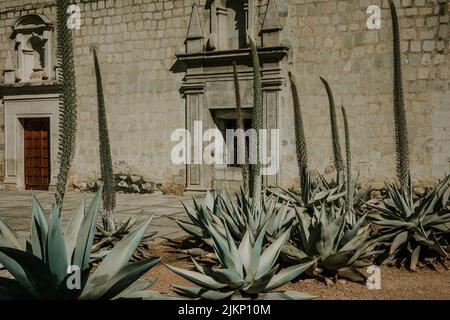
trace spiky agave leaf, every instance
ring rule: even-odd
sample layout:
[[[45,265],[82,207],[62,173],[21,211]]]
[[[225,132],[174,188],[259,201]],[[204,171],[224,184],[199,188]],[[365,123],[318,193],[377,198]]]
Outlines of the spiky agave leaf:
[[[262,90],[261,73],[259,56],[256,45],[253,39],[249,35],[249,40],[251,47],[251,53],[254,75],[254,89],[253,96],[254,100],[253,107],[253,129],[256,130],[256,146],[252,149],[257,153],[254,155],[250,155],[250,159],[253,159],[252,163],[253,185],[252,192],[253,198],[256,203],[259,203],[261,199],[262,187],[261,162],[260,155],[260,132],[263,128],[263,99]]]
[[[403,188],[408,189],[408,178],[410,173],[409,162],[409,147],[406,114],[404,101],[402,77],[401,61],[400,44],[399,25],[397,13],[395,6],[392,0],[389,0],[392,21],[393,43],[393,54],[394,70],[393,74],[394,98],[394,109],[395,131],[396,164],[398,178],[400,181]]]
[[[290,202],[300,207],[308,209],[309,212],[312,212],[314,207],[322,204],[326,204],[328,205],[334,203],[339,204],[343,201],[342,199],[346,193],[344,185],[336,186],[330,184],[320,175],[315,176],[310,171],[306,171],[302,190],[298,193],[293,190],[288,190],[279,186],[282,193],[281,194],[274,192],[276,194],[284,201]]]
[[[294,75],[290,71],[289,74],[293,101],[294,115],[295,134],[296,142],[296,151],[297,159],[299,170],[300,184],[300,188],[303,189],[306,183],[305,180],[306,171],[308,171],[308,155],[306,141],[303,124],[302,113],[300,101],[296,83]]]
[[[339,132],[337,120],[335,103],[332,91],[328,83],[324,78],[320,77],[320,78],[324,85],[326,89],[329,101],[330,118],[331,126],[332,139],[333,151],[335,166],[337,171],[338,185],[343,179],[343,174],[345,170],[344,168],[344,164],[341,152],[339,136]]]
[[[116,230],[112,232],[105,230],[99,225],[97,225],[97,231],[94,237],[95,244],[92,249],[92,253],[98,255],[108,252],[121,240],[136,228],[142,222],[139,218],[142,214],[142,212],[133,217],[129,218],[124,221],[119,221],[116,225]],[[140,243],[130,259],[130,261],[135,262],[151,258],[149,250],[149,241],[157,235],[158,231],[154,231],[142,237]]]
[[[59,125],[59,144],[58,148],[59,168],[55,197],[56,203],[61,212],[64,197],[67,185],[68,177],[75,150],[77,119],[77,99],[74,62],[72,31],[67,26],[68,15],[67,11],[70,1],[68,0],[56,0],[57,12],[57,49],[58,65],[61,70],[58,80],[60,83],[59,106],[59,114],[60,118]]]
[[[235,195],[236,201],[226,192],[219,194],[208,192],[204,204],[198,204],[194,197],[194,208],[183,204],[190,221],[186,221],[176,220],[177,224],[185,231],[194,237],[202,240],[209,245],[211,236],[207,225],[212,224],[222,236],[226,236],[225,225],[234,238],[240,241],[243,237],[246,231],[250,230],[251,241],[253,242],[262,229],[266,228],[268,235],[275,237],[286,230],[294,218],[294,215],[291,208],[284,204],[280,204],[277,196],[273,195],[269,196],[263,195],[262,197],[261,204],[257,204],[241,187],[241,193]]]
[[[142,285],[133,286],[137,279],[158,262],[160,258],[154,258],[136,263],[128,263],[129,258],[142,237],[149,222],[137,228],[115,246],[98,267],[94,274],[90,275],[90,268],[91,250],[96,223],[96,219],[99,214],[102,188],[100,188],[86,211],[83,201],[65,231],[61,231],[59,208],[55,203],[49,220],[41,210],[42,207],[36,199],[33,206],[33,223],[34,227],[32,231],[35,235],[28,244],[26,250],[0,245],[0,262],[12,275],[15,279],[6,279],[0,276],[0,299],[12,298],[17,299],[102,299],[125,298],[130,294],[135,298],[139,298],[139,294],[134,290],[143,291]],[[71,290],[68,286],[71,277],[76,277],[77,270],[68,271],[68,265],[79,267],[80,287]]]
[[[292,263],[300,263],[309,259],[317,259],[314,270],[311,272],[316,275],[328,275],[344,277],[352,281],[356,280],[360,282],[364,281],[364,276],[358,271],[356,267],[362,264],[371,264],[370,260],[375,243],[370,237],[371,231],[366,227],[362,227],[367,215],[360,218],[351,229],[346,227],[346,216],[343,210],[333,204],[330,207],[323,204],[319,207],[315,206],[313,215],[306,214],[303,210],[296,208],[298,224],[295,225],[291,243],[287,243],[283,248],[283,255],[286,260]]]
[[[194,259],[193,261],[196,271],[191,271],[166,265],[171,270],[199,287],[195,288],[173,285],[176,293],[186,297],[213,300],[236,299],[263,299],[276,296],[283,299],[311,299],[312,297],[304,294],[287,292],[285,294],[272,292],[286,283],[294,279],[313,265],[315,261],[310,261],[284,269],[277,273],[278,267],[276,263],[282,247],[290,234],[290,230],[286,230],[283,234],[264,250],[262,245],[266,230],[261,231],[254,243],[250,241],[251,230],[247,230],[239,246],[235,245],[235,241],[226,228],[226,237],[223,237],[209,224],[210,232],[213,236],[213,247],[220,259],[221,267],[214,269],[204,266],[200,266]]]
[[[401,186],[391,185],[387,185],[388,194],[388,198],[383,201],[383,205],[380,206],[369,203],[365,203],[370,207],[376,210],[369,215],[374,224],[378,224],[381,228],[379,236],[383,241],[385,253],[380,258],[381,261],[386,263],[396,258],[402,263],[409,261],[409,266],[412,270],[416,269],[418,262],[422,261],[425,256],[430,257],[430,253],[442,259],[446,259],[448,255],[442,248],[444,236],[450,234],[450,230],[447,225],[450,223],[450,210],[448,205],[450,192],[449,184],[450,180],[450,176],[447,176],[428,194],[415,201],[413,198],[411,190],[406,190]]]
[[[103,184],[103,192],[102,196],[103,202],[103,207],[105,211],[102,215],[103,227],[110,232],[114,232],[116,228],[113,213],[116,206],[115,182],[111,157],[110,143],[108,129],[103,91],[102,79],[100,67],[96,51],[94,47],[93,52],[96,80],[98,115],[99,149],[100,159],[101,177]]]

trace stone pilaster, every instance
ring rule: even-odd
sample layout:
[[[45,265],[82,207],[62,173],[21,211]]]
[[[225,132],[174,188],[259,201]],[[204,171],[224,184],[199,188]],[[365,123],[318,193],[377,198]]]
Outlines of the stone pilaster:
[[[3,71],[5,83],[7,84],[11,84],[15,82],[15,72],[11,55],[11,53],[12,52],[8,51],[4,69]]]

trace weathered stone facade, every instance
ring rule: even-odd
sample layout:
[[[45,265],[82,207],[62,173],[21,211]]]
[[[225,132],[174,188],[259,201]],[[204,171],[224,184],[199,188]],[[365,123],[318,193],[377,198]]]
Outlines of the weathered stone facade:
[[[186,128],[189,105],[185,90],[198,90],[190,86],[185,71],[177,68],[187,48],[186,43],[193,4],[197,5],[204,38],[200,40],[205,52],[211,38],[211,0],[76,0],[81,10],[81,29],[74,31],[79,114],[77,146],[71,181],[72,185],[78,186],[99,179],[99,164],[95,81],[91,47],[97,46],[102,69],[113,159],[118,174],[124,164],[130,169],[127,173],[158,184],[164,192],[183,192],[186,186],[186,167],[172,164],[170,158],[172,146],[171,135],[176,128]],[[268,116],[274,127],[280,128],[281,166],[276,182],[288,186],[297,183],[291,92],[287,81],[287,71],[293,72],[297,79],[302,101],[311,166],[322,172],[332,172],[332,158],[327,97],[319,76],[325,77],[333,88],[336,100],[347,107],[351,129],[355,172],[360,171],[362,182],[378,184],[394,177],[393,113],[392,108],[392,40],[387,0],[274,0],[279,26],[275,39],[286,52],[276,64],[279,69],[279,83],[273,84],[276,94],[265,101],[278,106],[275,115]],[[396,2],[400,19],[405,95],[409,129],[412,171],[416,179],[427,182],[440,177],[450,169],[450,103],[449,6],[446,0],[404,0]],[[12,28],[20,17],[39,13],[55,24],[55,1],[3,0],[0,4],[0,69],[8,71],[10,61],[16,62],[16,49],[11,38]],[[206,84],[203,107],[211,109],[218,105],[233,107],[234,95],[230,64],[202,68],[200,80]],[[267,0],[248,1],[253,5],[252,33],[261,45],[260,32],[266,16]],[[220,187],[239,179],[239,172],[233,169],[218,171],[202,187]],[[5,103],[0,108],[0,181],[5,175],[7,159],[5,144]],[[382,25],[380,30],[369,30],[366,24],[369,15],[365,12],[370,4],[382,7]],[[251,106],[251,79],[248,66],[244,60],[238,67],[243,80],[244,104]],[[204,74],[209,71],[223,74],[221,85],[206,81]],[[10,72],[0,76],[0,84],[4,83]],[[227,1],[220,1],[220,6],[227,7]],[[269,61],[266,69],[275,66]],[[0,95],[6,95],[3,85]],[[215,123],[207,120],[209,127]],[[212,98],[224,101],[212,102]]]

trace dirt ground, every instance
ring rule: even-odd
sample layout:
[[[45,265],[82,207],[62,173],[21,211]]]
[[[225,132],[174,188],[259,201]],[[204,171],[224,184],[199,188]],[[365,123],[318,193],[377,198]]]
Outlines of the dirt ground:
[[[281,288],[283,290],[294,290],[303,292],[315,296],[319,299],[328,300],[450,300],[450,271],[438,265],[437,271],[429,269],[421,269],[416,272],[411,272],[405,269],[401,269],[392,267],[381,267],[381,290],[370,290],[367,286],[343,280],[339,280],[334,285],[327,285],[323,282],[315,279],[307,279],[301,280],[295,283],[290,283]],[[156,278],[156,283],[149,289],[167,293],[171,292],[170,288],[170,284],[174,283],[179,285],[196,286],[170,271],[164,264],[165,263],[175,266],[190,269],[192,268],[192,264],[186,255],[174,252],[172,248],[162,245],[154,249],[155,250],[151,253],[162,257],[161,263],[151,269],[144,277]]]
[[[366,285],[358,284],[343,280],[339,280],[335,284],[329,285],[315,279],[304,279],[294,283],[290,283],[281,288],[283,290],[294,290],[304,292],[317,297],[318,299],[331,300],[450,300],[450,271],[438,266],[437,271],[429,269],[421,269],[416,272],[411,272],[407,270],[390,267],[381,267],[381,290],[369,290]],[[164,264],[168,264],[187,269],[192,269],[192,264],[188,256],[165,245],[161,244],[153,248],[150,252],[152,256],[158,256],[162,257],[162,261],[146,273],[143,277],[156,279],[156,283],[148,289],[168,293],[173,293],[170,288],[171,284],[194,286],[194,285],[169,270]],[[0,271],[0,276],[8,276],[7,271]]]

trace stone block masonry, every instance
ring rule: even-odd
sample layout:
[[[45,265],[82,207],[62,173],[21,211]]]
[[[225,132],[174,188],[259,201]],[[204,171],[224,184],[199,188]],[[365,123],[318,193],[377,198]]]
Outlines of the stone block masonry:
[[[173,130],[185,127],[185,103],[179,91],[183,75],[172,71],[176,61],[175,54],[184,52],[192,5],[197,3],[202,21],[207,27],[206,0],[76,0],[81,9],[82,29],[74,31],[75,60],[78,91],[79,118],[76,154],[72,172],[72,181],[89,183],[99,178],[99,164],[95,80],[91,47],[97,47],[102,71],[113,160],[117,165],[125,164],[131,174],[161,186],[163,192],[183,193],[186,179],[185,167],[173,165],[169,157],[174,144],[170,139]],[[387,0],[276,0],[281,27],[282,44],[289,47],[289,52],[283,63],[283,74],[292,71],[297,79],[304,115],[311,167],[332,174],[332,156],[327,97],[319,76],[326,77],[334,91],[336,102],[346,106],[349,119],[353,152],[354,173],[360,172],[362,183],[378,183],[395,178],[395,166],[393,136],[391,30]],[[450,170],[450,106],[449,6],[445,1],[437,0],[396,1],[400,20],[405,97],[410,138],[411,166],[415,178],[428,184]],[[55,23],[55,2],[46,0],[1,0],[0,5],[0,69],[5,65],[8,51],[14,52],[14,44],[10,41],[11,27],[18,18],[27,14],[43,14]],[[281,143],[281,185],[290,186],[298,185],[291,93],[286,80],[281,93],[279,116]],[[366,23],[368,16],[366,9],[371,4],[381,6],[382,24],[381,30],[368,30]],[[255,34],[257,35],[263,21],[267,0],[255,0]],[[4,117],[0,115],[0,182],[4,174],[5,161],[4,138]],[[234,97],[233,88],[229,87],[229,95]],[[0,84],[5,80],[0,73]]]

